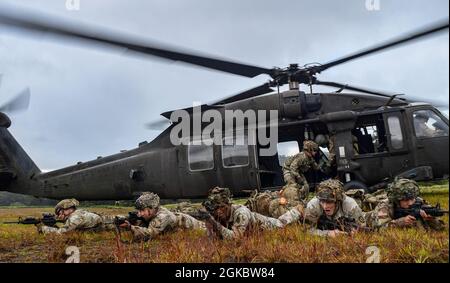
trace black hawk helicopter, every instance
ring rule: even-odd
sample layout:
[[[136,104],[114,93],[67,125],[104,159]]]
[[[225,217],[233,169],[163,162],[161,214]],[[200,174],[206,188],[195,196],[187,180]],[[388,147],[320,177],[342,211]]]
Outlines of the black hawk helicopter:
[[[6,26],[32,32],[45,32],[78,40],[98,42],[125,48],[132,51],[251,78],[264,74],[271,78],[267,83],[213,103],[199,106],[200,114],[213,109],[223,114],[228,110],[277,110],[276,127],[279,144],[292,143],[300,150],[305,139],[315,140],[326,137],[335,139],[334,153],[336,157],[336,166],[333,173],[309,172],[307,178],[313,189],[315,183],[326,178],[337,176],[345,183],[346,188],[362,188],[369,191],[383,187],[390,180],[396,176],[402,176],[419,180],[428,180],[448,178],[449,167],[448,150],[448,119],[433,104],[416,102],[399,96],[339,83],[319,80],[318,75],[327,70],[350,61],[420,40],[447,31],[449,27],[448,20],[419,29],[391,40],[324,64],[304,65],[292,64],[285,68],[266,68],[212,57],[193,52],[185,52],[178,48],[169,48],[114,32],[105,32],[86,25],[76,24],[52,17],[39,15],[23,11],[19,14],[0,9],[0,28]],[[202,138],[191,132],[177,136],[179,140],[188,139],[187,144],[174,145],[170,138],[172,130],[180,124],[180,120],[176,120],[151,142],[140,143],[138,147],[127,151],[49,172],[42,172],[8,131],[11,121],[5,113],[0,112],[0,190],[42,197],[57,199],[72,197],[82,200],[119,200],[132,199],[144,191],[152,191],[167,199],[190,198],[202,198],[214,186],[229,187],[237,197],[248,190],[278,189],[284,184],[281,163],[284,157],[279,152],[271,155],[259,154],[264,147],[255,133],[274,126],[269,116],[258,117],[258,127],[244,122],[244,127],[253,131],[257,140],[251,141],[247,134],[244,138],[245,144],[197,144],[193,142]],[[312,88],[316,84],[340,89],[331,93],[314,93]],[[319,162],[327,162],[326,148],[322,147],[317,158]],[[191,124],[197,111],[193,108],[186,108]],[[221,133],[238,131],[233,123],[231,127],[221,129]],[[289,84],[289,90],[280,92],[278,87]],[[168,120],[175,111],[162,113]],[[307,92],[301,91],[299,85],[306,85]],[[267,126],[260,126],[263,119]],[[209,125],[202,123],[202,129]]]

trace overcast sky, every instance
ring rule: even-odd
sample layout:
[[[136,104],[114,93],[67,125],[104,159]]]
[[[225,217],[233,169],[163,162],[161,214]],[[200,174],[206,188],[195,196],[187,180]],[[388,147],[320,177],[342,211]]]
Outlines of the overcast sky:
[[[193,101],[210,102],[265,82],[269,77],[261,76],[251,79],[146,57],[127,56],[120,52],[60,43],[45,36],[31,37],[6,31],[0,25],[0,73],[3,77],[0,93],[0,104],[6,101],[26,87],[30,87],[32,95],[29,111],[9,115],[13,122],[10,131],[41,169],[54,169],[132,148],[141,141],[153,139],[159,133],[145,129],[144,124],[155,120],[164,111],[191,106]],[[71,18],[135,34],[151,39],[266,67],[285,67],[291,63],[326,62],[437,20],[448,18],[449,0],[380,0],[380,11],[368,11],[365,0],[230,0],[225,1],[195,0],[80,0],[80,11],[66,10],[66,0],[0,0],[9,3],[17,4]],[[320,80],[330,80],[426,98],[432,97],[448,101],[449,89],[449,57],[448,32],[437,37],[330,69],[319,76]],[[332,90],[318,88],[314,90]]]

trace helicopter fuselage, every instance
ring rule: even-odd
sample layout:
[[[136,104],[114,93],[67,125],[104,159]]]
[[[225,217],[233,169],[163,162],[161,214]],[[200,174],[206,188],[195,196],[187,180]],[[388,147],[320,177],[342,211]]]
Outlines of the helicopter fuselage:
[[[290,91],[272,94],[222,105],[216,108],[222,113],[228,110],[276,110],[278,114],[277,125],[277,148],[286,143],[291,145],[293,151],[300,151],[303,139],[315,139],[319,134],[333,139],[336,162],[334,173],[308,172],[307,179],[313,189],[316,182],[336,175],[351,188],[355,185],[368,188],[399,175],[419,180],[428,180],[447,177],[449,172],[448,149],[448,119],[430,104],[409,104],[402,100],[394,99],[386,106],[390,99],[383,97],[353,94],[334,93],[306,94],[297,90]],[[226,145],[222,144],[196,145],[191,141],[198,139],[192,133],[179,139],[189,139],[191,143],[176,145],[171,144],[170,135],[175,123],[150,142],[144,142],[134,149],[49,172],[40,172],[15,141],[5,127],[1,128],[0,156],[7,156],[2,162],[3,171],[0,175],[0,189],[42,197],[58,199],[74,197],[80,200],[115,200],[132,199],[145,191],[152,191],[167,199],[203,198],[213,186],[229,187],[237,197],[246,191],[280,188],[284,184],[281,167],[284,156],[278,149],[274,155],[264,156],[260,154],[261,145],[257,141],[251,144],[246,133],[246,145]],[[429,113],[434,124],[435,134],[428,136],[420,136],[415,123],[415,113]],[[320,154],[316,157],[318,162],[327,162],[329,155],[327,145],[322,143]],[[246,125],[246,129],[258,132],[263,128]],[[271,121],[267,118],[267,128]],[[227,128],[222,128],[224,134]]]

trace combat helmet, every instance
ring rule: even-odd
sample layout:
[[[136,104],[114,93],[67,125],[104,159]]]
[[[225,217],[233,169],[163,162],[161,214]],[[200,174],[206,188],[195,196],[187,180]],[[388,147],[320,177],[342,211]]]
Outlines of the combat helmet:
[[[317,187],[316,192],[316,196],[320,201],[324,201],[339,202],[343,200],[345,196],[344,197],[343,184],[339,180],[333,179],[327,179],[329,180],[322,181]]]
[[[329,143],[329,139],[326,135],[320,134],[316,136],[315,140],[314,140],[317,145],[322,146],[327,146]]]
[[[158,195],[154,193],[150,192],[145,192],[136,200],[135,204],[135,208],[138,210],[142,210],[146,208],[150,208],[155,209],[153,208],[158,208],[160,204],[160,199]]]
[[[227,205],[231,203],[232,195],[230,189],[226,188],[216,187],[209,191],[207,200],[203,201],[203,206],[210,212],[214,211],[217,207],[224,205]]]
[[[55,214],[57,215],[63,210],[71,208],[77,208],[75,207],[79,206],[79,201],[76,201],[78,200],[71,198],[73,199],[65,199],[56,204],[55,209]]]
[[[401,200],[414,199],[418,197],[420,193],[419,187],[417,183],[413,180],[404,178],[396,178],[393,182],[388,185],[387,191],[387,195],[390,201],[395,202],[397,202]]]
[[[306,151],[310,152],[314,151],[318,151],[318,147],[319,147],[317,143],[311,140],[305,140],[303,143],[303,150]]]

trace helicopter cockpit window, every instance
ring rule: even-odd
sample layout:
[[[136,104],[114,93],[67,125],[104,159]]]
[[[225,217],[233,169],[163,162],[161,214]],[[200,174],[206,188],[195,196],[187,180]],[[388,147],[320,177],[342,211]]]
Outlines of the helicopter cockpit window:
[[[404,145],[403,140],[403,136],[399,117],[395,116],[389,116],[387,120],[389,128],[391,144],[393,149],[402,149]]]
[[[210,170],[214,168],[214,153],[213,146],[204,144],[196,145],[191,142],[188,146],[188,159],[189,167],[191,171],[201,171]]]
[[[247,137],[237,137],[235,138],[231,137],[227,137],[223,139],[222,154],[222,159],[224,168],[234,167],[238,167],[247,166],[249,163],[249,153],[248,142]]]
[[[289,157],[299,153],[299,149],[298,142],[296,141],[289,141],[287,142],[282,142],[278,143],[277,147],[279,163],[280,166],[283,166],[285,162]]]
[[[448,136],[449,131],[449,127],[437,114],[430,110],[420,110],[413,113],[414,122],[414,126],[415,132],[417,137],[422,138],[433,137]]]

